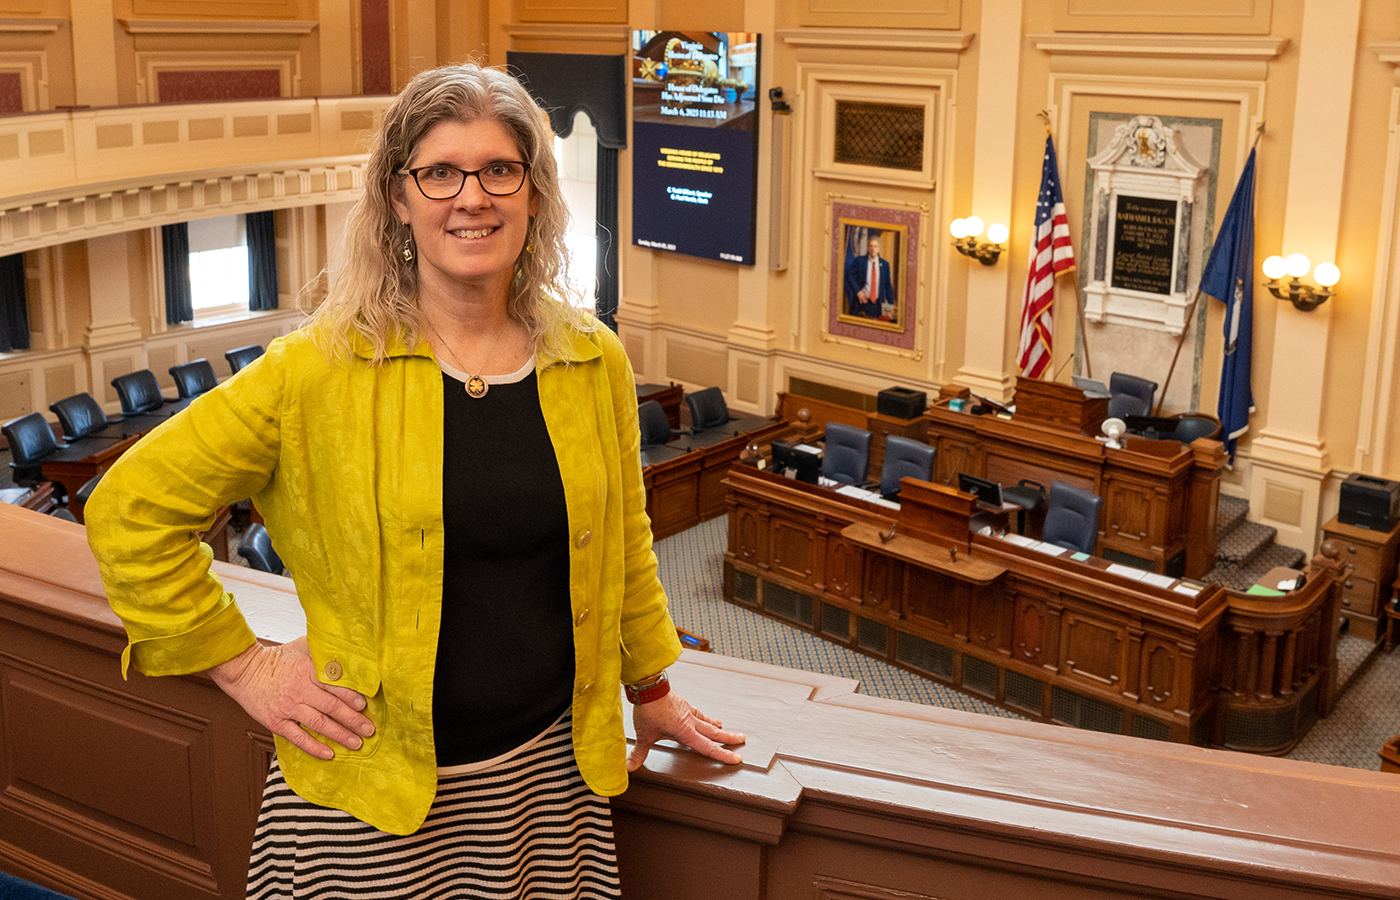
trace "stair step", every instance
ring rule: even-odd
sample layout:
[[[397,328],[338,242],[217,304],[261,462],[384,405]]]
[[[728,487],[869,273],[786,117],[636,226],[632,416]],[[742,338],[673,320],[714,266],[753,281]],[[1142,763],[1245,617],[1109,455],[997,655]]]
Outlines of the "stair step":
[[[1225,534],[1218,536],[1217,547],[1217,565],[1234,568],[1245,568],[1263,550],[1272,543],[1277,531],[1274,527],[1246,520],[1240,523]]]
[[[1304,551],[1272,543],[1258,551],[1256,556],[1245,565],[1238,566],[1221,563],[1204,576],[1204,581],[1239,591],[1245,591],[1274,567],[1302,568],[1306,555]]]
[[[1248,499],[1220,494],[1218,500],[1217,529],[1218,535],[1223,535],[1246,519],[1249,507]]]

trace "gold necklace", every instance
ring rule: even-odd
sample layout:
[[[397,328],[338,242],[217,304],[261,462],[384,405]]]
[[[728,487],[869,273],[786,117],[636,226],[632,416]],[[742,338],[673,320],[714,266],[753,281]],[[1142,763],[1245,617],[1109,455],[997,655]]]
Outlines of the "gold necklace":
[[[477,374],[469,374],[465,386],[466,393],[475,400],[486,396],[490,386],[479,372],[485,369],[504,330],[509,321],[508,317],[499,328],[491,346]],[[430,328],[452,360],[464,373],[468,372],[467,367],[463,366],[448,343],[437,330],[429,317],[425,313],[424,317]]]

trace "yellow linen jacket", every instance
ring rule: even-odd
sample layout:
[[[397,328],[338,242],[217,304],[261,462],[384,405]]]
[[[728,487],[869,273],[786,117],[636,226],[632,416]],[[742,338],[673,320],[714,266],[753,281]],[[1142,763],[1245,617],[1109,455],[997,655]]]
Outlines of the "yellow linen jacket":
[[[384,364],[371,364],[367,347],[344,359],[331,360],[301,331],[274,341],[265,355],[147,436],[108,471],[85,510],[88,532],[113,607],[130,637],[121,664],[153,676],[199,672],[235,657],[255,640],[233,598],[210,569],[210,554],[196,539],[220,506],[251,495],[293,577],[307,618],[310,651],[323,682],[339,669],[337,684],[364,693],[376,731],[357,752],[337,746],[335,760],[320,762],[277,738],[278,755],[289,785],[307,800],[344,810],[388,833],[409,834],[421,827],[436,790],[432,690],[441,611],[443,556],[442,386],[440,370],[426,342],[411,351],[398,344]],[[617,795],[628,786],[619,681],[637,681],[672,664],[681,651],[656,571],[640,467],[636,396],[631,369],[618,339],[606,327],[562,338],[562,353],[537,352],[538,393],[564,484],[570,533],[570,573],[575,653],[573,740],[577,762],[589,787],[600,795]]]

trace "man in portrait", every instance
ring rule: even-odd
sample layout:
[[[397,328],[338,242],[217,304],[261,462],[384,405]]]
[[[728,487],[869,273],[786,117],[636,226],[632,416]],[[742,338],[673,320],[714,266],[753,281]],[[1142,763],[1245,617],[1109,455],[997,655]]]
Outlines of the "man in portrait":
[[[845,287],[849,314],[875,319],[881,318],[883,308],[893,310],[896,302],[890,264],[880,256],[881,245],[879,236],[873,233],[867,240],[865,255],[851,258],[845,272]]]

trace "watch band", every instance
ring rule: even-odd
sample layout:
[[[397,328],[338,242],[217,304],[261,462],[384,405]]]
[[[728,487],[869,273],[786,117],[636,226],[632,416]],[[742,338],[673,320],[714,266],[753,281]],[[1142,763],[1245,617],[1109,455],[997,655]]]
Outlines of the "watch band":
[[[627,698],[632,704],[643,704],[657,700],[665,696],[671,690],[667,673],[663,671],[658,674],[641,682],[623,685],[624,691]]]

